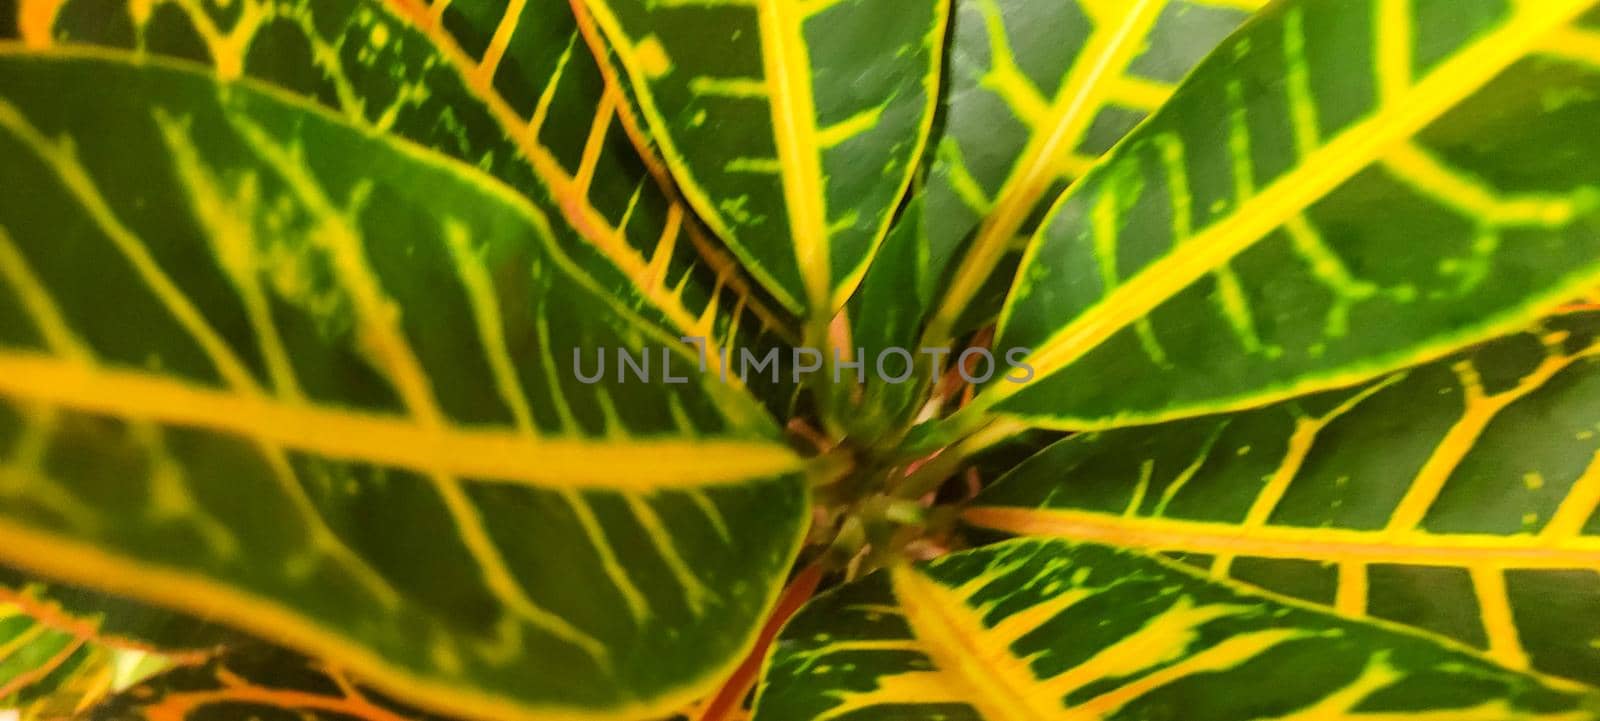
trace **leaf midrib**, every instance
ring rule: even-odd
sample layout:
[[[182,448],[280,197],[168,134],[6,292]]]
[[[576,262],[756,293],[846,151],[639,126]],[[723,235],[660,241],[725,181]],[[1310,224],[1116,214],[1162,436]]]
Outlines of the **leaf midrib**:
[[[612,43],[617,58],[637,91],[633,96],[648,125],[656,130],[652,135],[661,158],[675,175],[676,187],[688,205],[697,211],[700,220],[727,244],[728,249],[743,263],[743,270],[756,279],[779,304],[790,311],[798,313],[806,309],[805,304],[795,297],[771,270],[761,264],[748,246],[720,217],[716,203],[705,189],[695,181],[687,160],[676,146],[671,133],[667,131],[669,124],[655,103],[653,93],[649,91],[650,74],[643,70],[636,55],[637,47],[628,37],[605,0],[572,0],[575,6],[582,6],[585,12],[578,15],[580,33],[586,18],[590,19]],[[653,155],[641,148],[640,155],[648,157]],[[604,76],[604,60],[597,60]],[[636,146],[642,145],[635,136],[633,141]]]
[[[1080,74],[1075,67],[1068,77],[1067,85],[1049,111],[1050,130],[1042,136],[1034,135],[1019,161],[1020,170],[1008,178],[1000,193],[1000,200],[972,242],[971,249],[954,276],[938,313],[931,319],[923,345],[943,345],[953,325],[992,274],[1015,235],[1049,187],[1049,182],[1063,155],[1063,144],[1078,140],[1110,90],[1103,81],[1118,66],[1124,66],[1141,47],[1130,42],[1145,37],[1139,30],[1149,28],[1167,0],[1136,0],[1113,33],[1103,43],[1090,45],[1084,52],[1096,53],[1093,61]]]
[[[1008,648],[984,648],[984,629],[959,601],[954,592],[925,577],[916,570],[902,566],[889,570],[895,596],[905,613],[906,620],[936,668],[949,674],[963,691],[962,695],[989,721],[1025,721],[1048,718],[1064,721],[1091,721],[1099,716],[1073,714],[1061,706],[1059,700],[1041,699],[1035,693],[1041,684],[1024,659],[1016,658]]]
[[[1525,569],[1568,569],[1600,566],[1600,538],[1569,535],[1434,533],[1420,530],[1374,531],[1322,527],[1250,526],[1234,523],[1146,517],[1130,517],[1072,509],[1039,509],[1019,507],[978,507],[965,511],[964,520],[980,527],[1032,536],[1063,538],[1150,550],[1287,559],[1464,567],[1485,566]]]
[[[789,0],[761,0],[758,9],[765,75],[773,124],[775,144],[782,171],[785,200],[789,221],[790,236],[812,313],[830,315],[829,249],[819,141],[812,93],[809,58],[802,32],[803,17],[800,5]]]
[[[148,372],[90,366],[36,353],[0,351],[0,395],[122,418],[134,418],[239,435],[334,458],[472,479],[476,482],[525,484],[539,487],[629,491],[695,488],[772,477],[801,470],[802,461],[782,444],[737,440],[634,439],[598,440],[568,437],[532,437],[516,428],[462,427],[444,423],[425,425],[409,419],[223,391]]]

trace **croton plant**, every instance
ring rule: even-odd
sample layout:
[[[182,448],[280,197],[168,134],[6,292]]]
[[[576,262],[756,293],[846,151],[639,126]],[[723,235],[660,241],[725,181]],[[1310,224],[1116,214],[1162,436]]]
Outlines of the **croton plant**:
[[[724,721],[1476,720],[1600,719],[1600,309],[1600,150],[1600,0],[0,0],[0,709],[0,717],[180,720]]]

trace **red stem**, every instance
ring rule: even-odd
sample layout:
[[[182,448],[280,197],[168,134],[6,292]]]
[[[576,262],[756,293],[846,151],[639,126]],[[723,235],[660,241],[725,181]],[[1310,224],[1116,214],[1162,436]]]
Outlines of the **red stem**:
[[[733,713],[741,708],[745,699],[754,685],[767,652],[782,627],[815,592],[822,576],[821,564],[812,563],[800,571],[782,593],[775,607],[758,636],[756,644],[715,695],[711,697],[695,721],[727,721]]]

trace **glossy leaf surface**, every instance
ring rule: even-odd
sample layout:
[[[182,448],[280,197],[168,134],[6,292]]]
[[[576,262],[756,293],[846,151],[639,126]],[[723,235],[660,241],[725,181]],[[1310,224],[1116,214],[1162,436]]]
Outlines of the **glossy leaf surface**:
[[[653,138],[691,204],[745,261],[746,267],[791,308],[825,319],[849,297],[881,240],[913,172],[932,122],[948,7],[940,0],[849,0],[811,4],[782,0],[752,2],[656,3],[639,0],[584,0],[583,5],[604,33],[629,78]]]
[[[661,187],[665,172],[653,157],[641,157],[629,141],[637,122],[622,94],[626,90],[588,50],[567,0],[541,0],[435,3],[427,11],[406,9],[406,2],[390,0],[388,7],[399,8],[467,78],[519,155],[534,167],[538,180],[577,235],[606,254],[639,290],[667,314],[675,331],[707,338],[715,346],[775,341],[792,332],[792,319],[751,288],[733,256],[710,239],[671,189]],[[451,112],[459,112],[461,101],[448,103]]]
[[[1018,239],[1030,233],[1041,205],[1083,174],[1130,130],[1165,103],[1188,71],[1261,5],[1265,0],[1164,0],[1045,2],[1026,0],[956,0],[944,121],[930,168],[925,207],[930,284],[949,278],[937,286],[943,303],[929,330],[931,342],[941,342],[978,303],[994,313],[998,306],[984,303],[983,286]]]
[[[1358,623],[1212,580],[1170,562],[1094,544],[1028,539],[954,554],[930,563],[884,570],[820,597],[790,623],[773,657],[758,700],[756,721],[867,719],[977,721],[1184,718],[1192,721],[1410,719],[1509,721],[1513,719],[1595,719],[1600,697],[1534,676],[1503,669],[1480,657],[1395,628]]]
[[[1222,575],[1334,608],[1342,613],[1397,621],[1477,647],[1511,668],[1532,668],[1594,684],[1600,683],[1600,522],[1600,347],[1595,346],[1600,318],[1586,314],[1554,319],[1538,330],[1489,343],[1468,353],[1391,375],[1358,389],[1328,392],[1245,412],[1076,436],[1040,452],[984,492],[967,515],[972,523],[1017,533],[1063,536],[1166,552]]]
[[[602,282],[641,296],[663,326],[682,335],[705,337],[712,345],[772,343],[787,335],[790,321],[753,293],[727,253],[705,238],[684,210],[649,174],[618,123],[618,104],[584,45],[565,0],[440,3],[436,10],[408,0],[324,0],[311,5],[297,0],[242,0],[238,5],[182,1],[42,0],[20,7],[22,41],[31,48],[73,43],[105,45],[210,64],[224,79],[247,75],[316,102],[372,131],[404,138],[487,171],[533,200],[552,220],[552,231],[563,244],[592,247],[617,269],[590,268]]]
[[[759,408],[732,388],[697,375],[688,384],[580,383],[569,361],[577,349],[626,348],[691,369],[695,355],[637,311],[649,306],[626,288],[600,286],[605,260],[564,247],[537,206],[474,168],[361,129],[280,93],[114,52],[0,52],[0,182],[32,191],[0,203],[0,436],[8,499],[0,509],[0,556],[28,570],[217,618],[332,659],[394,693],[473,717],[628,717],[672,708],[712,686],[749,643],[797,544],[806,500],[793,457]],[[57,89],[93,84],[106,92],[63,95]]]
[[[734,257],[705,230],[676,194],[659,160],[630,143],[641,129],[617,72],[590,54],[568,0],[438,2],[425,10],[402,0],[380,4],[418,32],[449,72],[430,73],[429,86],[443,85],[446,92],[419,108],[419,122],[438,112],[436,122],[416,125],[420,133],[401,132],[438,150],[480,165],[487,159],[512,160],[491,165],[491,172],[522,190],[568,227],[555,230],[572,242],[593,246],[621,271],[607,284],[634,288],[663,316],[662,324],[679,335],[703,339],[710,369],[722,376],[719,357],[738,359],[741,348],[758,356],[796,342],[795,319],[753,285]],[[746,386],[776,417],[785,418],[794,410],[795,390],[793,380],[754,373],[732,381]],[[437,126],[460,127],[461,133],[437,134]],[[379,80],[374,89],[387,93],[388,84]],[[319,3],[318,16],[332,14]],[[420,66],[434,67],[425,54]],[[453,88],[465,81],[465,92]]]
[[[911,412],[931,381],[931,364],[917,352],[923,312],[930,306],[934,292],[926,274],[930,271],[928,252],[928,230],[923,221],[923,196],[920,183],[914,185],[913,194],[889,232],[849,306],[849,326],[852,357],[863,364],[858,371],[841,370],[841,381],[865,386],[864,406],[867,422],[853,421],[875,430]],[[911,355],[903,358],[889,349],[906,349]],[[881,370],[877,359],[885,357]]]
[[[993,382],[957,426],[971,427],[989,410],[1055,428],[1092,429],[1218,412],[1358,382],[1381,372],[1442,356],[1461,345],[1526,327],[1549,308],[1592,287],[1600,275],[1600,147],[1587,129],[1600,106],[1600,65],[1591,51],[1599,31],[1591,0],[1507,3],[1498,0],[1326,2],[1300,0],[1273,4],[1199,67],[1166,105],[1058,203],[1031,244],[1000,323],[998,346],[1031,348],[1036,377],[1028,384]]]

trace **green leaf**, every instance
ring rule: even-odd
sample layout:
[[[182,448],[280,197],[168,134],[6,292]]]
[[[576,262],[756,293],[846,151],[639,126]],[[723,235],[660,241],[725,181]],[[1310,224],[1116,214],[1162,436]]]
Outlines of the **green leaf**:
[[[580,36],[566,0],[441,3],[437,12],[404,0],[321,0],[312,6],[298,0],[257,0],[248,6],[175,0],[52,0],[34,3],[23,39],[31,47],[91,43],[207,63],[225,77],[249,76],[319,103],[359,125],[408,140],[480,168],[528,196],[553,221],[552,233],[576,255],[598,253],[611,262],[590,266],[600,283],[633,286],[659,324],[681,335],[705,337],[712,348],[734,344],[762,346],[793,336],[792,321],[753,291],[730,255],[706,237],[682,204],[653,179],[618,122],[619,105]]]
[[[113,657],[111,649],[96,643],[92,636],[49,626],[12,604],[0,600],[0,708],[16,710],[22,719],[63,718],[76,709],[79,702],[102,696],[108,691]]]
[[[865,418],[846,418],[856,434],[872,438],[885,427],[917,410],[915,403],[925,398],[929,384],[936,382],[927,359],[918,353],[917,339],[924,310],[929,306],[932,295],[925,274],[928,270],[928,230],[923,223],[923,195],[918,182],[888,234],[849,306],[851,354],[862,365],[859,370],[840,369],[841,382],[865,386],[865,395],[861,405]],[[907,350],[910,356],[888,353],[880,369],[877,358],[891,349]]]
[[[1333,3],[1292,0],[1272,5],[1198,67],[1169,102],[1058,202],[1029,248],[1000,323],[998,348],[1030,347],[1034,377],[1025,383],[993,381],[953,427],[970,430],[994,412],[1044,426],[1081,430],[1150,422],[1231,410],[1361,381],[1386,371],[1439,357],[1463,345],[1525,328],[1548,310],[1600,282],[1600,143],[1589,129],[1600,106],[1600,57],[1591,51],[1600,33],[1593,0],[1505,3],[1498,0],[1379,0]]]
[[[634,0],[585,0],[584,6],[603,32],[628,76],[652,135],[690,203],[744,261],[748,270],[788,307],[825,323],[853,291],[877,247],[913,173],[932,122],[948,7],[943,0],[850,0],[803,4],[785,0],[747,2],[657,3]]]
[[[1163,105],[1186,73],[1266,0],[1080,0],[1073,2],[1037,2],[1033,0],[955,0],[944,122],[931,163],[925,204],[930,284],[942,279],[939,312],[931,321],[929,341],[939,344],[966,328],[959,320],[974,313],[974,303],[987,309],[979,318],[990,319],[1000,304],[983,302],[985,285],[1015,247],[1015,239],[1031,234],[1041,203],[1081,176],[1136,124]]]
[[[641,128],[610,59],[603,63],[591,54],[569,0],[440,3],[426,13],[412,9],[406,18],[454,71],[429,83],[447,85],[446,102],[430,101],[424,108],[438,113],[445,128],[460,126],[487,139],[459,157],[474,163],[477,153],[522,160],[496,175],[529,195],[553,217],[564,217],[569,228],[557,231],[602,252],[620,270],[609,283],[635,286],[662,315],[662,324],[683,336],[703,338],[709,367],[721,376],[719,355],[738,360],[739,349],[748,349],[758,357],[797,342],[795,319],[752,285],[734,257],[708,234],[671,187],[669,173],[648,147],[636,149]],[[794,381],[753,375],[732,381],[746,386],[778,418],[789,418],[797,393]],[[456,156],[457,135],[422,138],[430,146]],[[468,90],[454,90],[451,74],[466,80]],[[392,81],[381,81],[374,88],[384,94],[392,92]],[[433,134],[438,123],[422,124],[423,112],[416,128]],[[482,104],[481,119],[472,115],[475,104]],[[330,13],[318,4],[319,18]]]
[[[330,661],[409,701],[467,716],[495,718],[628,718],[670,710],[712,687],[749,645],[784,576],[805,525],[807,501],[799,465],[759,406],[732,387],[692,372],[687,383],[580,383],[573,352],[623,348],[690,372],[696,356],[636,310],[649,307],[633,286],[601,286],[604,260],[564,245],[539,207],[479,170],[344,120],[252,81],[221,82],[193,67],[114,51],[60,48],[42,54],[0,49],[0,187],[29,189],[0,201],[0,556],[27,571],[217,619]]]
[[[48,721],[64,718],[139,679],[176,662],[197,662],[213,653],[223,644],[240,640],[233,634],[197,620],[73,587],[49,585],[30,580],[10,569],[0,567],[0,708],[15,709],[21,719]]]
[[[1475,654],[1394,627],[1348,620],[1225,582],[1213,581],[1174,563],[1094,544],[1024,539],[951,555],[933,562],[883,570],[818,598],[789,624],[773,656],[758,700],[756,721],[853,719],[1048,720],[1128,719],[1245,720],[1431,719],[1444,720],[1596,719],[1600,696],[1540,677],[1501,668]]]
[[[1600,313],[1551,319],[1541,329],[1488,343],[1472,351],[1385,377],[1361,388],[1327,392],[1250,411],[1076,436],[1053,445],[987,488],[967,513],[969,522],[1009,532],[1068,537],[1167,552],[1222,575],[1335,608],[1343,614],[1394,620],[1480,648],[1502,663],[1600,684],[1600,479]]]
[[[872,364],[877,348],[946,347],[954,337],[991,322],[1001,307],[1029,235],[1035,230],[1044,198],[1057,195],[1140,120],[1164,103],[1184,74],[1256,8],[1263,0],[1202,0],[1041,3],[1028,0],[956,0],[954,7],[942,118],[926,158],[926,181],[914,185],[912,201],[898,216],[851,307],[852,333]],[[901,422],[925,396],[934,359],[919,357],[921,380],[898,385],[868,378],[865,406],[868,414],[888,413],[888,423]]]

